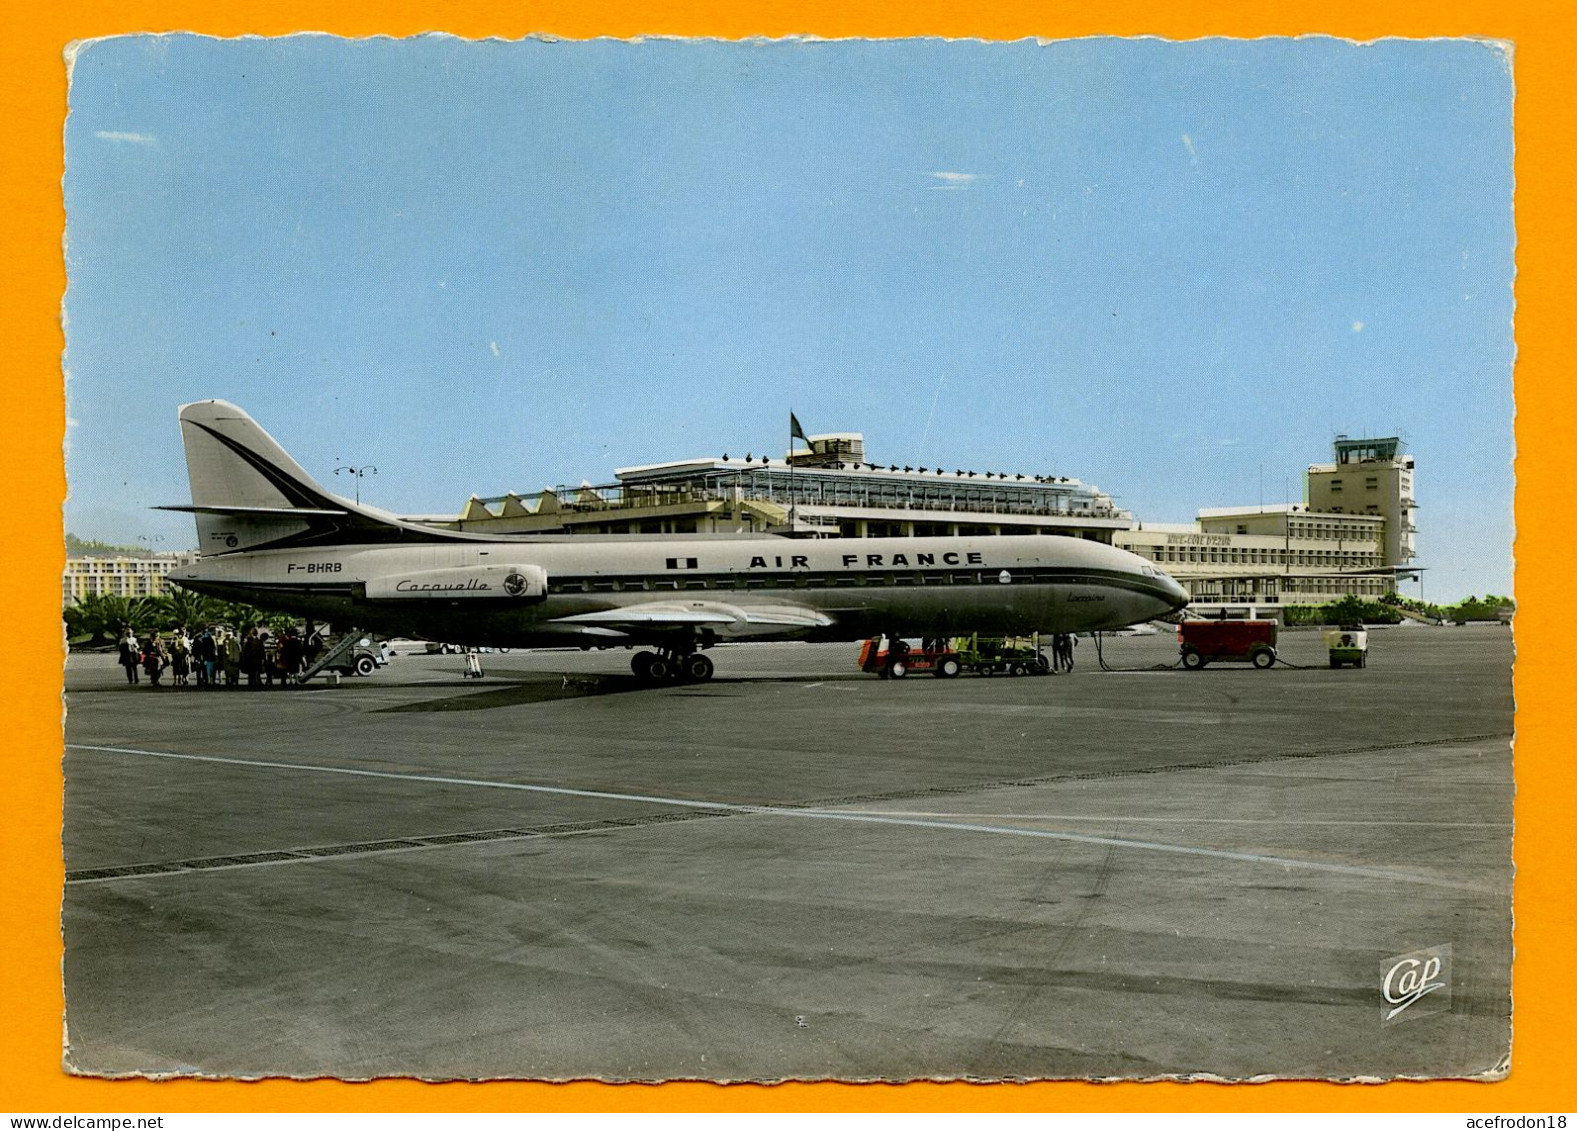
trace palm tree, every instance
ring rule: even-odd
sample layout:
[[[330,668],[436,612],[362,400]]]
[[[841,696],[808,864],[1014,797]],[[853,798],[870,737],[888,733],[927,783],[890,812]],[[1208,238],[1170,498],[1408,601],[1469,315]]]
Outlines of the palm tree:
[[[217,611],[216,604],[212,598],[184,589],[173,589],[152,599],[155,603],[161,628],[192,627],[214,620]]]
[[[90,634],[89,647],[104,642],[109,626],[98,607],[100,598],[95,595],[88,595],[78,602],[65,608],[62,614],[68,640]]]
[[[267,615],[254,606],[235,602],[216,602],[215,619],[224,623],[244,634],[253,627],[264,625]]]
[[[76,604],[63,610],[63,617],[69,637],[90,635],[89,646],[104,644],[119,635],[123,628],[129,626],[138,632],[146,629],[152,620],[154,610],[147,598],[131,598],[115,594],[88,595]]]

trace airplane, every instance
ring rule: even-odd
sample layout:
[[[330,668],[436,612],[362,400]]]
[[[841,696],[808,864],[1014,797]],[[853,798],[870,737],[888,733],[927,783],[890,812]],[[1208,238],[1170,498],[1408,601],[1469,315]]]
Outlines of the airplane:
[[[705,650],[722,641],[854,641],[882,634],[892,637],[1086,632],[1117,628],[1170,614],[1187,604],[1187,594],[1172,578],[1138,555],[1089,539],[1041,535],[861,539],[802,539],[771,535],[488,535],[447,529],[339,497],[325,490],[242,408],[212,399],[179,408],[192,503],[157,508],[195,514],[200,556],[194,564],[173,570],[167,579],[189,590],[391,636],[418,637],[477,647],[570,648],[640,647],[630,666],[643,680],[707,680],[715,669]]]

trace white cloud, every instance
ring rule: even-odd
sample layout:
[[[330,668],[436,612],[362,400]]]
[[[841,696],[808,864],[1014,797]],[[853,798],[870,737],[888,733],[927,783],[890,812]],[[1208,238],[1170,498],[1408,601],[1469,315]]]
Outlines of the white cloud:
[[[1352,332],[1357,333],[1361,332],[1365,326],[1364,322],[1355,320],[1352,324]]]
[[[125,142],[147,145],[154,144],[157,140],[156,136],[130,132],[100,130],[95,132],[94,136],[99,139],[108,141]]]
[[[497,357],[501,356],[501,351],[496,341],[489,341],[489,347],[493,355]]]
[[[1192,164],[1197,164],[1197,154],[1191,137],[1187,134],[1182,134],[1181,139],[1182,143],[1187,151]]]
[[[940,182],[929,187],[934,189],[955,190],[965,188],[980,178],[980,174],[951,171],[934,171],[926,174]]]

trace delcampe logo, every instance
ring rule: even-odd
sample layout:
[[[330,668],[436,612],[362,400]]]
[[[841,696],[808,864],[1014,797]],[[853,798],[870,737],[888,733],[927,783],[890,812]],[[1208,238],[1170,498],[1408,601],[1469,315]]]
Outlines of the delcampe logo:
[[[1450,1007],[1451,945],[1445,944],[1391,958],[1382,963],[1381,990],[1383,1000],[1382,1025],[1447,1011]]]

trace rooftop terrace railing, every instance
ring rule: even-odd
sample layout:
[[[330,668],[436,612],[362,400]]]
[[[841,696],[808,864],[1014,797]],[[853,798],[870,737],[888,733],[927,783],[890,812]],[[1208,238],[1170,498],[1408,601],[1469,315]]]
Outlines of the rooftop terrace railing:
[[[743,476],[686,485],[633,484],[569,487],[512,496],[498,496],[477,500],[492,507],[515,498],[531,513],[541,513],[542,502],[551,495],[560,512],[579,513],[739,501],[767,502],[782,506],[858,507],[868,509],[899,509],[917,511],[1127,520],[1132,515],[1094,495],[1042,490],[999,492],[990,489],[911,486],[906,484],[829,484],[812,481],[790,485],[784,477]]]

